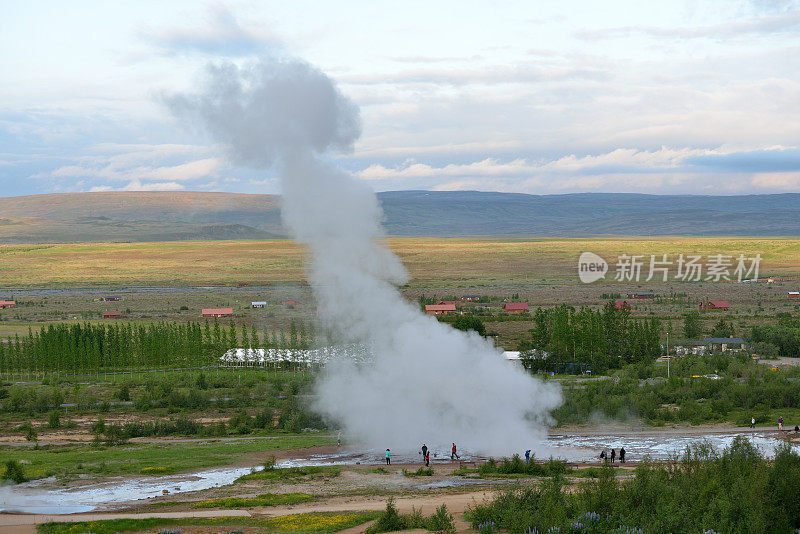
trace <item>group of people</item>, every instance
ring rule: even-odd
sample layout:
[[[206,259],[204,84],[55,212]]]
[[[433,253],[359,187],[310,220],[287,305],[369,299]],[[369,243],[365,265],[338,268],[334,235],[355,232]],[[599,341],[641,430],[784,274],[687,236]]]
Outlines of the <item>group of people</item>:
[[[599,457],[602,461],[607,462],[609,461],[613,464],[616,458],[616,452],[613,447],[610,452],[610,455],[606,453],[605,449],[602,450]],[[623,446],[619,450],[619,459],[620,463],[625,463],[625,456],[626,452]],[[527,458],[527,452],[526,455]]]
[[[778,427],[779,431],[783,431],[783,426],[784,422],[782,416],[779,416],[778,421]],[[756,422],[755,417],[751,417],[750,428],[753,429],[755,428],[755,424]],[[800,426],[796,425],[795,424],[794,431],[796,433],[800,433]]]
[[[426,467],[430,467],[430,450],[425,443],[421,448],[424,463]],[[457,452],[457,446],[453,441],[451,451],[451,460],[461,459]],[[391,465],[391,451],[387,448],[385,453],[385,457],[386,465]]]

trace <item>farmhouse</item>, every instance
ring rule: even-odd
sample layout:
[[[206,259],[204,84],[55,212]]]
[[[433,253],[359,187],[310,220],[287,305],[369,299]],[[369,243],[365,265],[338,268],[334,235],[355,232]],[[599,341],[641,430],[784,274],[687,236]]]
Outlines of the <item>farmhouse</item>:
[[[431,305],[425,305],[425,312],[429,315],[447,315],[452,312],[456,312],[456,308],[455,304],[435,304]]]
[[[700,303],[700,310],[716,310],[725,311],[729,310],[729,301],[724,301],[706,301]]]
[[[118,296],[105,296],[103,299],[104,301],[109,302],[115,302],[122,301],[122,297]]]
[[[697,355],[702,355],[706,354],[708,348],[705,342],[700,342],[687,341],[674,345],[673,349],[676,356]]]
[[[0,300],[0,309],[12,308],[15,307],[15,301],[11,300]]]
[[[461,307],[461,301],[437,301],[436,304],[439,305],[452,305],[456,307],[457,308]]]
[[[300,302],[293,299],[286,299],[282,301],[282,305],[289,307],[290,306],[295,307],[293,306],[297,306],[301,303]]]
[[[503,309],[504,312],[517,314],[520,313],[526,313],[530,310],[527,303],[505,303]]]
[[[712,337],[704,339],[706,344],[712,352],[718,352],[739,351],[743,349],[744,343],[744,339],[731,337],[727,338],[716,338]]]
[[[791,291],[789,292],[788,293],[788,298],[793,299],[795,299],[800,298],[800,291]]]
[[[654,299],[655,297],[654,293],[650,292],[645,292],[647,293],[628,293],[627,296],[628,299]]]
[[[103,311],[102,314],[103,319],[119,319],[123,317],[122,312],[118,311]]]
[[[211,309],[202,309],[202,317],[215,317],[219,318],[224,317],[233,317],[233,308],[213,308]]]
[[[251,304],[252,308],[257,309],[261,309],[266,307],[266,302],[264,301],[258,301],[256,302],[252,302]]]

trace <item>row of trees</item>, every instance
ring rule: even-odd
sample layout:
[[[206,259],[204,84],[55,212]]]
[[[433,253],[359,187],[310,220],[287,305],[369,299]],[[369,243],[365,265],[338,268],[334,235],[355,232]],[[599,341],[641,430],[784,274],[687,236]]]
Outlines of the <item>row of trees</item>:
[[[18,374],[27,372],[69,374],[98,372],[139,368],[187,368],[213,364],[226,351],[232,348],[307,348],[312,342],[314,331],[308,332],[302,323],[298,326],[292,321],[288,335],[283,331],[265,331],[260,335],[254,327],[237,327],[233,321],[226,328],[215,319],[212,323],[176,323],[172,322],[150,323],[91,323],[51,324],[36,332],[29,329],[28,335],[0,341],[0,373]]]
[[[548,353],[546,361],[534,358],[534,367],[551,368],[555,364],[586,364],[596,373],[628,363],[656,359],[661,353],[661,323],[657,318],[645,319],[632,319],[628,309],[617,309],[611,302],[599,311],[584,307],[578,310],[565,304],[549,309],[537,308],[533,316],[534,326],[530,331],[530,336],[520,342],[518,349],[534,357],[534,349]]]

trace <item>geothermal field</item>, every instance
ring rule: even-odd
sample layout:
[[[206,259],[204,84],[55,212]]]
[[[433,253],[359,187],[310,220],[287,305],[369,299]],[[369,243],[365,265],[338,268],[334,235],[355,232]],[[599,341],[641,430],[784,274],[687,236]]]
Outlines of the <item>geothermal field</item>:
[[[796,2],[678,3],[668,5],[455,3],[229,3],[204,5],[179,1],[156,5],[150,2],[4,7],[0,31],[0,172],[0,533],[302,534],[412,532],[492,534],[799,533],[800,527],[800,155],[796,65],[799,7]]]

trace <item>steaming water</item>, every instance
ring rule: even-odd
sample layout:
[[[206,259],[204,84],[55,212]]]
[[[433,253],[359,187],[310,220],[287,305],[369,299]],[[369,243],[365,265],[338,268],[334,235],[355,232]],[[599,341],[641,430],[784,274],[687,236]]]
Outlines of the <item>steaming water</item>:
[[[425,440],[468,442],[485,453],[502,451],[506,443],[534,443],[544,438],[550,411],[562,402],[558,385],[544,383],[502,360],[492,344],[479,336],[458,331],[422,313],[416,304],[406,301],[396,287],[410,278],[398,257],[383,244],[382,209],[373,191],[364,183],[331,165],[333,153],[350,150],[362,133],[359,110],[326,75],[300,59],[288,57],[265,57],[259,62],[242,66],[231,63],[210,65],[198,94],[173,95],[164,99],[175,116],[202,126],[225,150],[233,163],[277,170],[281,180],[283,221],[296,241],[308,247],[307,276],[319,306],[319,320],[340,342],[365,345],[373,358],[367,363],[344,358],[329,362],[317,384],[316,410],[344,427],[348,435],[375,448],[389,442],[399,448],[415,446]]]
[[[163,490],[167,490],[170,494],[196,491],[230,484],[238,478],[262,467],[253,468],[230,468],[207,470],[188,475],[178,475],[158,477],[146,477],[121,480],[115,480],[67,489],[46,490],[39,488],[41,481],[0,488],[0,512],[10,513],[15,512],[41,514],[66,514],[86,512],[99,508],[107,508],[113,505],[151,498],[164,495]]]
[[[41,488],[41,481],[0,488],[0,512],[14,512],[44,514],[69,514],[111,508],[139,500],[162,496],[164,488],[172,494],[196,491],[229,484],[241,476],[251,472],[252,468],[225,468],[201,471],[193,474],[116,480],[69,489],[46,490]],[[680,453],[690,444],[706,441],[719,451],[728,446],[739,436],[747,438],[767,457],[773,456],[777,448],[783,441],[763,432],[721,432],[704,434],[667,432],[633,433],[622,432],[604,434],[552,435],[538,444],[540,450],[548,452],[538,457],[544,460],[549,452],[554,457],[576,462],[597,462],[600,449],[626,448],[626,460],[635,463],[646,457],[656,460],[663,460]],[[333,454],[315,454],[307,457],[284,460],[275,465],[280,468],[309,466],[352,465],[383,465],[385,449],[344,450]],[[416,485],[417,490],[461,486],[488,482],[453,477]],[[392,451],[392,464],[422,464],[421,455],[416,451]],[[449,460],[449,449],[445,446],[431,446],[431,466]],[[479,455],[467,449],[458,451],[463,461],[483,459]]]

